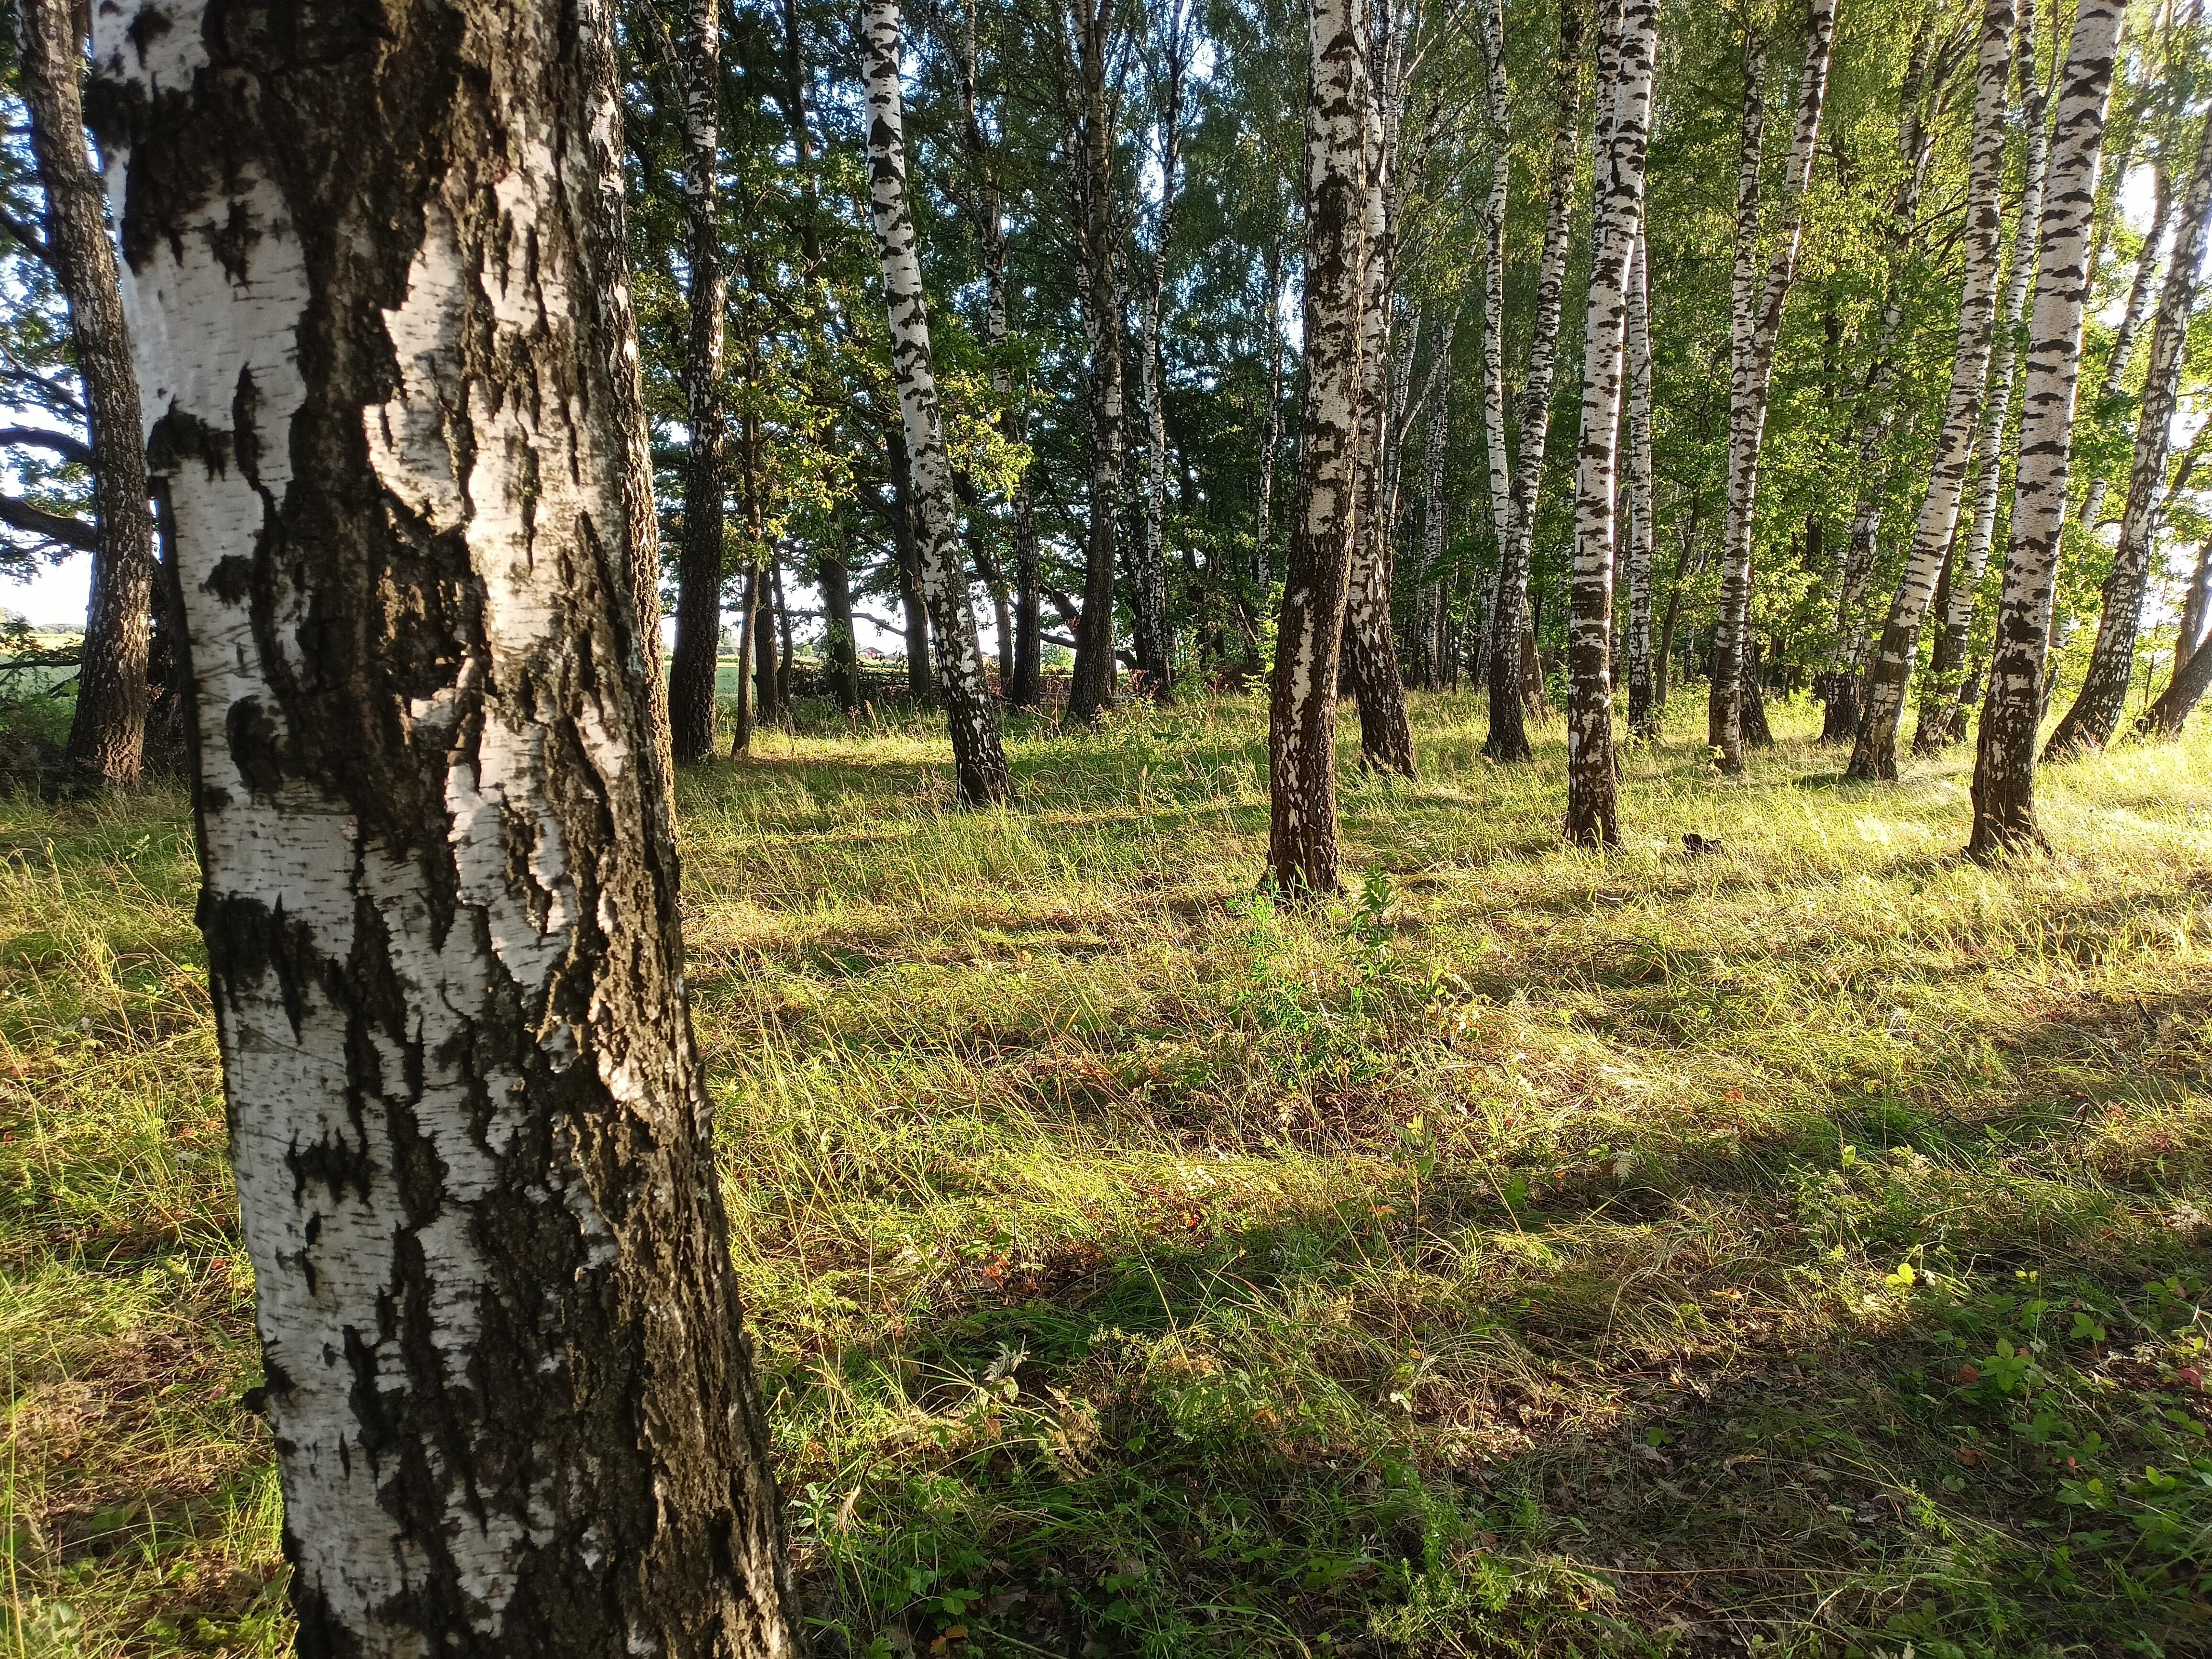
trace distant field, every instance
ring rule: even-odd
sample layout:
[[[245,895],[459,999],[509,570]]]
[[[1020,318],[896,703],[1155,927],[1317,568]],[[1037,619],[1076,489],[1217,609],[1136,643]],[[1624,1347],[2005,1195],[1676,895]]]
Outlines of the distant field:
[[[1685,739],[1628,760],[1620,854],[1560,848],[1563,753],[1556,724],[1531,769],[1491,767],[1473,697],[1416,698],[1420,783],[1346,782],[1347,901],[1306,915],[1254,896],[1264,826],[1264,707],[1250,697],[1121,714],[1091,736],[1014,726],[1018,810],[955,812],[945,744],[927,717],[884,716],[854,735],[822,711],[683,780],[685,902],[698,1022],[721,1113],[729,1201],[817,1650],[827,1655],[2121,1655],[2212,1651],[2205,1279],[2212,1178],[2212,741],[2119,754],[2043,779],[2055,860],[1992,874],[1962,862],[1969,755],[1911,766],[1898,787],[1839,787],[1803,708],[1776,710],[1784,743],[1728,781]],[[8,1379],[6,1656],[284,1652],[278,1505],[264,1431],[239,1401],[258,1376],[179,797],[93,805],[0,799],[0,1322]]]

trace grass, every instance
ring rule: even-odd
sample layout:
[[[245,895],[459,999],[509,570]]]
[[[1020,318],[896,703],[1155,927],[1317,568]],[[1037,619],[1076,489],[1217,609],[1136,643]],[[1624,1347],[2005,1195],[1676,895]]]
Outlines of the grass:
[[[827,1655],[2179,1655],[2210,1650],[2205,1211],[2212,1203],[2212,742],[2123,752],[2044,778],[2055,860],[1992,872],[1964,863],[1966,757],[1913,765],[1899,787],[1841,787],[1799,708],[1747,779],[1724,781],[1685,743],[1628,762],[1626,851],[1601,858],[1558,844],[1563,760],[1556,727],[1531,769],[1489,766],[1472,698],[1419,701],[1419,784],[1346,781],[1348,899],[1319,914],[1279,910],[1253,892],[1265,822],[1262,711],[1252,699],[1124,712],[1094,736],[1017,729],[1018,811],[955,812],[942,742],[926,720],[806,724],[684,780],[685,902],[699,1025],[720,1108],[729,1203],[817,1650]],[[238,1250],[182,802],[157,796],[95,805],[0,804],[0,1334],[9,1379],[3,1654],[281,1654],[288,1644],[270,1453],[239,1398],[257,1378],[248,1276]],[[1686,830],[1722,838],[1719,857],[1684,854]]]

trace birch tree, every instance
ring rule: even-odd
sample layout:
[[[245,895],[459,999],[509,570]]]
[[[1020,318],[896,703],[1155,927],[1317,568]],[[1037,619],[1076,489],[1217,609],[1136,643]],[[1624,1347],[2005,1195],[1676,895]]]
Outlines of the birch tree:
[[[1884,505],[1885,456],[1899,406],[1893,391],[1898,368],[1898,344],[1905,313],[1904,299],[1917,249],[1911,234],[1935,149],[1927,106],[1949,75],[1950,50],[1936,51],[1937,13],[1933,7],[1924,9],[1910,51],[1899,98],[1898,149],[1900,182],[1883,231],[1885,288],[1875,343],[1858,400],[1854,465],[1857,491],[1838,590],[1836,641],[1826,676],[1822,744],[1855,742],[1861,717],[1859,690],[1870,644],[1864,601],[1875,566]]]
[[[901,17],[898,0],[869,0],[865,15],[863,64],[867,93],[870,200],[888,313],[905,453],[912,484],[914,530],[938,681],[950,728],[960,798],[969,805],[1009,801],[1013,793],[1002,746],[999,715],[986,684],[959,538],[957,507],[932,360],[925,292],[907,184],[901,68]]]
[[[1970,856],[1985,863],[2007,853],[2047,848],[2033,808],[2033,772],[2062,523],[2065,514],[2087,276],[2086,256],[2123,12],[2123,0],[2080,0],[2059,85],[2059,105],[2046,189],[2023,400],[2022,429],[2005,568],[1984,705],[1978,727]]]
[[[1652,385],[1653,363],[1650,341],[1647,243],[1640,222],[1627,278],[1626,331],[1627,389],[1626,497],[1630,525],[1626,560],[1627,617],[1625,635],[1629,727],[1639,740],[1657,737],[1660,709],[1655,696],[1652,654],[1652,568],[1655,528]]]
[[[679,763],[698,761],[714,752],[717,681],[725,578],[724,512],[726,426],[722,392],[727,286],[719,216],[720,40],[719,0],[686,0],[680,54],[673,68],[681,87],[684,156],[684,195],[688,323],[683,385],[689,445],[684,470],[684,522],[679,550],[677,630],[670,688],[672,758]]]
[[[1450,361],[1456,329],[1455,319],[1448,313],[1433,350],[1423,448],[1422,569],[1425,574],[1423,625],[1419,632],[1419,668],[1422,682],[1428,690],[1442,689],[1445,674],[1445,633],[1448,597],[1442,569],[1448,534],[1449,507],[1444,492],[1450,433]]]
[[[1759,470],[1770,396],[1773,357],[1784,306],[1794,280],[1802,230],[1803,199],[1815,153],[1834,29],[1836,0],[1808,0],[1805,58],[1799,77],[1796,118],[1784,172],[1771,253],[1762,285],[1756,269],[1762,240],[1759,178],[1764,138],[1763,96],[1764,41],[1756,36],[1746,45],[1747,92],[1740,150],[1736,242],[1731,287],[1731,384],[1727,505],[1722,553],[1722,581],[1709,713],[1709,739],[1726,771],[1741,771],[1744,765],[1745,645],[1748,629],[1752,552]]]
[[[1507,443],[1504,367],[1504,308],[1506,221],[1511,170],[1511,150],[1504,53],[1504,0],[1481,0],[1480,20],[1486,122],[1492,153],[1492,173],[1483,214],[1484,244],[1481,380],[1487,506],[1496,548],[1499,550],[1501,592],[1506,550],[1511,539],[1514,512]],[[1485,637],[1492,636],[1498,607],[1495,602],[1486,607]]]
[[[1410,725],[1392,626],[1390,506],[1392,427],[1411,369],[1412,330],[1407,331],[1400,360],[1394,362],[1389,345],[1395,283],[1395,167],[1403,116],[1410,18],[1400,0],[1384,0],[1382,9],[1371,14],[1370,83],[1364,137],[1361,403],[1363,410],[1357,454],[1358,501],[1348,579],[1344,652],[1360,719],[1362,764],[1377,772],[1411,777],[1416,772]]]
[[[1592,270],[1587,301],[1583,343],[1583,385],[1577,483],[1577,536],[1570,639],[1566,838],[1577,844],[1611,848],[1619,843],[1612,712],[1611,645],[1616,529],[1616,462],[1630,282],[1642,223],[1656,42],[1657,0],[1612,0],[1601,49],[1597,127],[1603,139],[1595,169]]]
[[[1954,534],[1990,374],[2002,228],[2001,191],[2008,86],[2010,79],[2015,15],[2014,0],[1987,0],[1980,28],[1964,246],[1965,264],[1959,319],[1946,410],[1914,538],[1867,681],[1864,711],[1846,777],[1864,780],[1895,780],[1897,738],[1922,626]]]
[[[704,1085],[684,1006],[676,872],[636,630],[619,365],[635,359],[606,244],[602,16],[491,0],[451,0],[399,50],[343,5],[304,3],[260,29],[209,0],[113,0],[96,11],[95,76],[151,464],[166,484],[196,704],[203,924],[302,1653],[793,1653],[775,1486],[729,1261]]]
[[[1115,682],[1115,586],[1121,502],[1124,422],[1121,309],[1115,255],[1119,228],[1113,210],[1114,160],[1119,112],[1115,0],[1073,0],[1072,15],[1079,112],[1071,140],[1079,246],[1079,289],[1089,349],[1088,401],[1091,425],[1091,464],[1084,593],[1066,715],[1079,725],[1095,721],[1113,702]]]
[[[2075,702],[2050,738],[2045,761],[2074,757],[2103,749],[2118,728],[2130,685],[2173,419],[2178,402],[2187,332],[2204,252],[2207,214],[2212,211],[2212,118],[2203,123],[2152,333],[2126,501],[2111,569],[2103,585],[2100,625],[2090,663]]]
[[[1267,874],[1277,889],[1292,895],[1331,894],[1340,885],[1335,816],[1335,678],[1356,515],[1363,383],[1361,362],[1370,93],[1367,0],[1309,0],[1310,59],[1305,148],[1305,275],[1304,311],[1306,386],[1301,418],[1297,501],[1288,550],[1270,702],[1270,836]]]
[[[1182,123],[1182,99],[1187,54],[1185,0],[1163,0],[1159,53],[1158,160],[1161,180],[1153,233],[1154,242],[1140,324],[1139,380],[1146,421],[1146,455],[1142,538],[1133,562],[1133,651],[1146,691],[1161,701],[1172,702],[1174,640],[1168,606],[1164,516],[1170,465],[1162,360],[1163,311],[1167,294]]]
[[[1963,546],[1955,553],[1939,615],[1940,625],[1913,744],[1915,754],[1929,755],[1964,737],[1966,709],[1962,697],[1967,644],[1977,598],[1992,549],[2002,471],[2003,445],[2019,374],[2020,337],[2033,282],[2049,146],[2047,99],[2039,80],[2033,0],[2023,0],[2020,7],[2020,47],[2017,53],[2024,134],[2024,178],[2008,278],[1976,441],[1973,511]]]
[[[2091,410],[2098,415],[2124,401],[2127,375],[2154,289],[2172,208],[2171,176],[2162,157],[2153,164],[2153,214],[2138,252],[2133,274]],[[2100,525],[2109,481],[2100,473],[2089,478],[2080,509],[2079,522],[2092,532]],[[2094,284],[2095,272],[2093,264],[2088,273]]]
[[[76,368],[83,388],[95,509],[89,597],[76,698],[63,760],[71,777],[82,783],[126,787],[138,781],[145,744],[154,560],[154,524],[139,425],[139,399],[100,185],[87,154],[82,90],[85,44],[78,6],[69,0],[17,0],[18,86],[30,118],[30,140],[46,203],[45,228],[47,258],[67,301]]]
[[[1529,625],[1528,589],[1534,531],[1540,495],[1557,354],[1582,115],[1582,8],[1579,0],[1559,0],[1557,106],[1534,325],[1510,485],[1511,520],[1501,544],[1498,589],[1491,616],[1489,728],[1483,752],[1495,761],[1516,763],[1533,757],[1528,736],[1522,638]],[[1485,7],[1486,56],[1502,55],[1502,21]]]

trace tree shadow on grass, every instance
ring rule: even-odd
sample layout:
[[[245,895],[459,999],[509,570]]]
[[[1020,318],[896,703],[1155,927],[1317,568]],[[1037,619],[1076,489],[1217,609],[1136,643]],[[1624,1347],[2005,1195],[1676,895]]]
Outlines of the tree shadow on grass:
[[[1731,1201],[1766,1218],[1732,1248],[1706,1248],[1702,1218],[1667,1200],[1659,1221],[1624,1228],[1578,1192],[1509,1206],[1468,1194],[1416,1199],[1402,1178],[1332,1206],[1288,1206],[1200,1237],[1170,1222],[1160,1238],[1028,1285],[985,1274],[915,1331],[817,1357],[848,1413],[886,1427],[806,1464],[796,1516],[809,1595],[835,1653],[929,1644],[958,1628],[975,1653],[1699,1653],[1917,1641],[1921,1650],[2017,1655],[2100,1650],[2132,1634],[2179,1646],[2194,1632],[2204,1501],[2126,1487],[2129,1459],[2185,1471],[2207,1412],[2183,1380],[2203,1288],[2175,1278],[2191,1248],[2079,1264],[2024,1236],[1997,1267],[1933,1268],[1869,1291],[1865,1269],[1840,1265],[1768,1162]],[[788,1375],[776,1412],[816,1420],[804,1394],[830,1389]],[[2106,1510],[2064,1500],[2089,1478],[2110,1480]]]

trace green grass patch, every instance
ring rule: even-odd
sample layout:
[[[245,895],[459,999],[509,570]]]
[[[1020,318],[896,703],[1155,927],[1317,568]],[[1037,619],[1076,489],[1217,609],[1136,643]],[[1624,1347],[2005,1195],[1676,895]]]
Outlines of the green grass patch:
[[[1845,787],[1798,708],[1746,779],[1721,779],[1687,743],[1632,753],[1623,788],[1627,848],[1601,858],[1558,843],[1564,760],[1556,729],[1531,768],[1492,767],[1474,698],[1417,698],[1418,784],[1346,778],[1346,900],[1300,913],[1255,895],[1265,821],[1264,708],[1250,698],[1126,711],[1089,735],[1015,721],[1018,810],[956,811],[944,741],[927,716],[815,710],[682,781],[686,924],[734,1231],[816,1647],[825,1655],[1471,1656],[2190,1654],[2212,1648],[2205,1284],[2212,1174],[2212,742],[2130,750],[2043,777],[2054,860],[1990,872],[1965,863],[1966,756],[1911,766],[1896,787]],[[279,1512],[265,1433],[238,1401],[257,1377],[249,1273],[238,1250],[183,801],[164,794],[111,804],[0,803],[0,1337],[8,1358],[3,1656],[284,1652]]]

